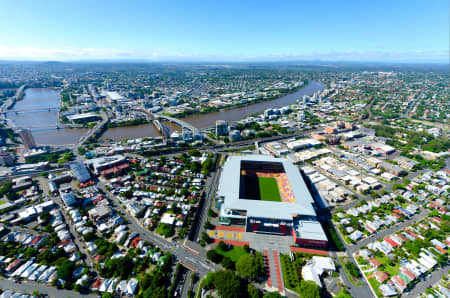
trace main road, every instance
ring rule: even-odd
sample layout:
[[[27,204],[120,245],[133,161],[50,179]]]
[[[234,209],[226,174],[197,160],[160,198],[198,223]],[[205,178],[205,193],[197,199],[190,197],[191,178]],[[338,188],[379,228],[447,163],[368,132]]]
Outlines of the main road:
[[[197,210],[199,214],[196,226],[191,228],[195,230],[193,239],[198,241],[200,236],[204,230],[204,226],[207,220],[208,216],[208,211],[210,207],[212,201],[214,200],[220,176],[220,169],[215,169],[212,173],[211,177],[206,181],[204,188],[206,190],[205,193],[204,202],[201,210]]]

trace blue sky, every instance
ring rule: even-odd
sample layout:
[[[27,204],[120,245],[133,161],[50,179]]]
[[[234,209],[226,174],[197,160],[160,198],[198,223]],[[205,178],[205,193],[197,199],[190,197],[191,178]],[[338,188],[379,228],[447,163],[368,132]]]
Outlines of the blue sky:
[[[245,61],[250,60],[328,60],[351,61],[448,62],[449,38],[449,0],[399,0],[353,1],[347,0],[335,1],[235,0],[175,1],[171,0],[151,1],[119,1],[113,0],[43,1],[1,0],[0,5],[0,59],[63,60],[108,59],[191,60]]]

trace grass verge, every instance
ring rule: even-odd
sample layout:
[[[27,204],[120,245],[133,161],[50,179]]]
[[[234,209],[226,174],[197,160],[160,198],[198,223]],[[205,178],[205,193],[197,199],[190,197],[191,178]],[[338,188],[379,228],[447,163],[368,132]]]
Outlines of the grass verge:
[[[338,256],[338,257],[347,276],[350,281],[354,286],[359,287],[362,285],[362,282],[356,279],[350,274],[345,266],[345,264],[346,264],[342,258]]]

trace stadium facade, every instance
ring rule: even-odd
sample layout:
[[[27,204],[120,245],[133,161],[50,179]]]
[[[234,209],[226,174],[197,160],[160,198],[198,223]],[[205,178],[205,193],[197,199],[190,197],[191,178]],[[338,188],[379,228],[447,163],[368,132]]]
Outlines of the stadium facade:
[[[226,225],[234,225],[245,226],[246,232],[263,233],[281,235],[292,235],[296,244],[306,246],[324,247],[328,244],[326,235],[317,217],[314,200],[311,195],[299,170],[293,163],[286,159],[273,157],[268,155],[247,155],[245,156],[230,156],[224,165],[219,184],[217,195],[220,211],[220,223]],[[268,177],[275,179],[280,194],[278,198],[267,197],[268,193],[260,193],[267,191],[263,188],[258,187],[259,179]]]

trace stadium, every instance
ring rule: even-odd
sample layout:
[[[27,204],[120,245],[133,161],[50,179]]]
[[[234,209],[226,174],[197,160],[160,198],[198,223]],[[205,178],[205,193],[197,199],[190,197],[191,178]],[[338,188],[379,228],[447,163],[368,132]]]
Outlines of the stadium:
[[[244,226],[246,232],[263,233],[279,235],[292,235],[295,243],[299,245],[324,247],[328,244],[326,236],[320,223],[317,219],[314,201],[297,167],[290,160],[264,155],[249,155],[245,156],[230,156],[224,165],[219,184],[217,195],[220,211],[219,221],[223,225]]]

